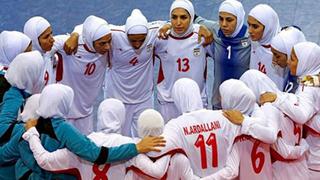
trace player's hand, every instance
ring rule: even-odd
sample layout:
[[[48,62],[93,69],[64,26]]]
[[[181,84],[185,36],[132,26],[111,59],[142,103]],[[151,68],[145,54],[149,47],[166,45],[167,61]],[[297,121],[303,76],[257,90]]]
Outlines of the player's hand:
[[[198,43],[201,43],[202,36],[204,39],[203,45],[206,46],[212,43],[214,39],[213,36],[212,32],[208,30],[209,29],[204,26],[202,25],[201,24],[199,29],[198,36]]]
[[[224,117],[225,117],[231,122],[237,125],[241,125],[244,119],[244,117],[242,113],[240,111],[236,110],[223,110],[223,113]]]
[[[64,49],[65,53],[69,55],[74,54],[77,52],[78,44],[78,42],[79,34],[74,32],[75,33],[72,33],[70,37],[67,40],[64,45]]]
[[[26,130],[26,131],[30,129],[31,128],[36,126],[38,121],[37,119],[31,119],[27,121],[24,126]]]
[[[136,144],[137,151],[140,153],[146,153],[152,151],[160,152],[160,149],[156,148],[159,147],[164,147],[166,142],[163,137],[160,136],[156,137],[146,136],[148,137],[144,137],[140,142]]]
[[[273,102],[277,99],[277,95],[275,93],[269,92],[265,92],[267,93],[264,93],[260,95],[259,104],[262,105],[268,102],[272,103]]]
[[[158,38],[163,39],[167,39],[170,32],[171,27],[172,27],[171,23],[168,23],[164,25],[159,29]]]
[[[307,75],[303,77],[300,80],[299,78],[299,83],[305,86],[318,87],[320,86],[320,74],[316,75]]]

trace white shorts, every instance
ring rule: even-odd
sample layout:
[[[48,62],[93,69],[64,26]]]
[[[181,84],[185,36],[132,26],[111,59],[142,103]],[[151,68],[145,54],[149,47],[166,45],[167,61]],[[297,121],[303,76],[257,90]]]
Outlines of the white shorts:
[[[165,124],[170,120],[174,118],[176,118],[180,115],[179,111],[174,103],[175,102],[169,102],[159,101],[159,111],[161,114],[165,122]]]
[[[138,137],[137,128],[137,123],[139,116],[144,110],[153,108],[153,100],[154,99],[150,98],[146,101],[141,103],[135,104],[125,104],[124,102],[126,112],[126,116],[125,121],[123,124],[122,131],[122,135],[132,137]]]

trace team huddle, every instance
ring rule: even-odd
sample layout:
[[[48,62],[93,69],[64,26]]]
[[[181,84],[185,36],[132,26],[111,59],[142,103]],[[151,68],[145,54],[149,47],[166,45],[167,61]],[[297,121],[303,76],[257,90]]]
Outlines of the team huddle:
[[[102,18],[90,15],[69,34],[53,36],[52,26],[45,18],[38,16],[32,17],[25,23],[23,31],[2,31],[0,35],[0,179],[92,179],[97,180],[116,179],[166,179],[170,180],[187,179],[243,179],[316,180],[320,178],[320,46],[307,40],[298,26],[281,27],[277,13],[268,4],[257,4],[248,14],[247,20],[241,2],[234,0],[226,0],[221,3],[217,21],[208,20],[196,14],[190,0],[174,0],[171,4],[168,21],[149,22],[139,9],[134,9],[124,25],[112,25]],[[102,90],[104,97],[95,115],[94,105]],[[212,89],[207,88],[207,81],[214,79]],[[213,60],[214,67],[209,66],[208,60]],[[212,78],[206,71],[212,69]]]

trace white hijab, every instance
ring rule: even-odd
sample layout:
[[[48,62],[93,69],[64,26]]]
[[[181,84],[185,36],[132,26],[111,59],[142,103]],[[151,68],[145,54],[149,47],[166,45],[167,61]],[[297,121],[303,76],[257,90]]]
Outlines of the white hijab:
[[[24,122],[26,122],[31,119],[38,119],[39,117],[39,116],[36,112],[37,109],[39,108],[40,94],[35,94],[31,96],[30,96],[26,101],[23,111],[20,115],[19,119]]]
[[[162,134],[163,133],[164,125],[164,121],[160,113],[157,111],[153,109],[147,109],[141,113],[138,119],[138,123],[137,121],[138,127],[138,134],[140,138],[142,138],[146,136],[158,136]]]
[[[219,89],[221,96],[221,101],[222,109],[233,109],[241,111],[244,114],[249,115],[253,112],[255,105],[256,99],[254,94],[253,93],[242,81],[234,79],[230,79],[225,81],[220,85]]]
[[[179,34],[175,33],[172,29],[171,33],[173,36],[178,37],[184,37],[189,35],[193,30],[193,26],[194,14],[195,14],[193,4],[188,0],[175,0],[172,4],[170,9],[170,13],[169,16],[171,20],[172,11],[177,8],[182,8],[186,10],[189,13],[190,17],[190,23],[188,28],[186,32],[182,34]]]
[[[83,26],[82,37],[85,43],[91,51],[95,52],[95,50],[93,46],[94,41],[99,39],[104,36],[111,33],[111,31],[108,24],[104,19],[91,15],[84,20]]]
[[[122,127],[125,120],[125,107],[123,103],[119,100],[111,98],[109,99],[105,99],[99,106],[98,111],[98,115],[97,120],[98,118],[97,127],[97,131],[102,131],[105,133],[116,133],[120,134],[121,132],[121,127]]]
[[[3,31],[0,35],[0,65],[4,66],[8,66],[13,59],[19,54],[24,52],[30,44],[31,40],[29,37],[22,33],[17,31]]]
[[[296,75],[299,77],[303,76],[308,75],[318,74],[320,71],[320,47],[316,44],[312,42],[304,42],[296,44],[294,47],[293,46],[295,52],[298,59],[297,70]]]
[[[148,32],[148,22],[146,18],[141,12],[139,9],[134,9],[129,17],[127,18],[125,26],[125,30],[126,34],[147,34]]]
[[[264,25],[264,30],[262,38],[257,42],[262,45],[270,45],[272,38],[279,33],[281,29],[279,19],[277,14],[273,9],[273,8],[266,4],[259,4],[253,8],[249,13],[249,16],[252,16],[262,24]]]
[[[201,109],[203,109],[203,104],[202,102],[200,90],[197,84],[194,80],[187,78],[182,78],[177,80],[174,84],[172,91],[172,97],[176,106],[180,112],[181,114]]]
[[[42,92],[40,98],[40,106],[37,110],[37,114],[42,117],[45,118],[52,118],[54,117],[65,118],[69,112],[71,106],[73,101],[74,93],[72,89],[68,86],[61,84],[50,84],[45,87]]]
[[[32,40],[33,50],[37,50],[43,53],[45,53],[45,52],[41,47],[38,39],[41,34],[48,28],[51,26],[49,22],[44,18],[39,16],[36,16],[31,18],[25,23],[23,32]]]
[[[260,95],[265,92],[272,92],[277,94],[281,93],[281,92],[273,81],[265,74],[257,70],[252,69],[245,72],[240,78],[240,80],[246,84],[249,89],[251,89],[254,94],[256,98],[256,102],[258,103],[259,101]]]
[[[13,86],[25,91],[28,93],[33,94],[41,92],[42,89],[44,85],[44,70],[45,66],[43,58],[41,54],[37,51],[31,51],[33,52],[28,52],[22,53],[16,56],[10,64],[10,67],[5,75],[5,77],[9,83]]]
[[[307,41],[306,40],[303,32],[298,29],[294,27],[289,27],[285,29],[284,29],[273,38],[271,42],[271,46],[278,51],[287,55],[287,59],[291,58],[290,57],[291,51],[293,46],[298,43],[303,42]]]
[[[234,37],[237,36],[243,26],[244,23],[245,13],[244,9],[241,3],[242,2],[240,2],[236,0],[224,0],[226,1],[222,2],[219,8],[219,13],[222,12],[226,12],[231,14],[237,17],[237,23],[235,31],[234,31],[230,37]]]

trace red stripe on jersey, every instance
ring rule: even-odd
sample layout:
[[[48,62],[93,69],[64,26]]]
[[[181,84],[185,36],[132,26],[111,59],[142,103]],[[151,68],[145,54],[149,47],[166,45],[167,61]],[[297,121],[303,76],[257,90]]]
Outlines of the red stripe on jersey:
[[[56,70],[56,82],[58,82],[62,80],[63,78],[63,58],[61,54],[57,52],[56,54],[58,58],[57,63],[58,61],[57,65]]]
[[[81,180],[82,179],[81,176],[80,171],[76,168],[73,168],[69,169],[61,170],[53,171],[49,171],[56,174],[67,174],[75,176],[77,180]]]
[[[91,53],[97,53],[95,52],[90,50],[88,46],[85,44],[83,45],[85,50]]]
[[[154,179],[158,179],[152,176],[147,174],[135,166],[131,166],[127,168],[126,167],[126,172],[131,171],[132,171],[140,177],[146,177],[144,176],[149,177],[144,179],[151,179],[149,178]],[[160,178],[160,180],[166,180],[167,178],[167,172],[166,172],[163,177]]]
[[[311,134],[311,135],[320,137],[320,133],[315,130],[312,128],[306,125],[303,125],[304,129],[305,130]]]
[[[270,148],[271,162],[273,163],[277,161],[285,162],[290,163],[288,162],[292,162],[298,159],[286,159],[280,155],[277,151],[272,148]]]
[[[234,139],[234,140],[233,144],[243,140],[246,139],[254,139],[252,136],[243,134],[238,136]]]
[[[160,63],[158,77],[157,84],[161,83],[164,79],[164,73],[163,72],[161,60],[159,56],[156,55],[154,56],[160,59]]]
[[[271,47],[270,43],[269,45],[261,45],[265,48],[271,48]]]
[[[195,33],[193,32],[188,35],[184,37],[176,37],[170,34],[168,35],[172,38],[178,40],[182,40],[186,39],[190,37]]]
[[[154,162],[159,159],[167,155],[170,155],[171,157],[176,154],[182,154],[186,156],[187,157],[188,157],[184,150],[180,148],[176,148],[178,149],[174,149],[167,152],[159,156],[155,157],[148,157]],[[131,167],[126,168],[126,172],[130,171],[131,170],[138,175],[141,176],[141,175],[156,179],[152,176],[147,174],[138,168],[139,167],[133,166],[129,166]],[[159,178],[162,180],[165,180],[167,176],[167,172],[166,172],[163,177]]]
[[[187,157],[188,157],[186,153],[183,149],[179,148],[175,149],[174,149],[167,152],[159,156],[155,157],[149,157],[151,160],[155,162],[157,160],[167,155],[173,156],[174,155],[180,153],[178,154],[182,154],[186,156]]]

